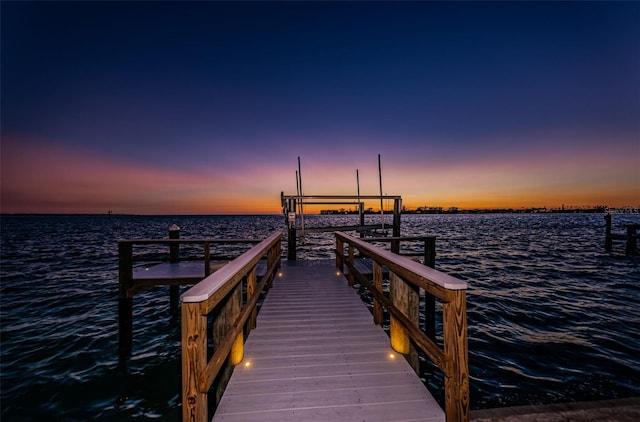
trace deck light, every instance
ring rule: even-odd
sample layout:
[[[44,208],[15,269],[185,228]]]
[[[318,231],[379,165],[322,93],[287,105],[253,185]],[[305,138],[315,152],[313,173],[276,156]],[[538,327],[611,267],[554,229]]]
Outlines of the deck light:
[[[243,361],[244,355],[244,341],[243,334],[241,331],[236,338],[232,346],[229,357],[229,364],[233,366],[237,365]]]
[[[408,354],[410,351],[410,346],[409,335],[400,322],[396,321],[392,315],[390,321],[390,343],[393,350],[399,353],[404,354]]]

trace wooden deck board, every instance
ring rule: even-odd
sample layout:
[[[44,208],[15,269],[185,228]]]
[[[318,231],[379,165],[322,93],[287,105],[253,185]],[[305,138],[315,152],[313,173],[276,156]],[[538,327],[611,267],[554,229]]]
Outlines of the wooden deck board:
[[[354,421],[445,421],[444,413],[415,373],[402,356],[390,357],[393,352],[389,345],[388,337],[381,328],[373,324],[372,316],[353,289],[349,287],[344,277],[335,270],[333,261],[315,262],[282,267],[283,277],[276,279],[259,312],[256,329],[251,332],[245,345],[245,360],[236,368],[213,418],[214,421],[325,421],[329,420]]]

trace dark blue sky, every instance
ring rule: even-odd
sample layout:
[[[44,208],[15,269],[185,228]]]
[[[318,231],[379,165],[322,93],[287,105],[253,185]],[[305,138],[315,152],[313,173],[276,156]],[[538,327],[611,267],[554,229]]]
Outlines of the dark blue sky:
[[[601,170],[609,185],[626,182],[622,202],[640,203],[636,164],[640,165],[640,2],[317,2],[2,2],[2,142],[35,148],[46,146],[135,165],[213,178],[234,185],[233,171],[254,172],[258,166],[273,178],[265,188],[270,191],[290,190],[297,155],[323,169],[342,165],[348,178],[356,167],[374,167],[377,152],[385,159],[395,193],[402,194],[404,188],[418,202],[456,201],[422,185],[436,180],[441,189],[453,179],[423,172],[428,168],[448,169],[471,179],[450,185],[448,192],[465,185],[460,202],[476,192],[479,197],[495,195],[495,202],[516,201],[518,190],[531,197],[551,188],[575,192],[574,184],[556,186],[553,178],[536,185],[531,178],[548,170],[530,167],[537,162],[579,160],[566,173],[587,172],[580,188],[593,184],[588,173]],[[527,169],[529,177],[500,191],[486,191],[486,185],[519,169]],[[472,173],[503,166],[502,176],[485,173],[487,180],[476,187]],[[620,163],[626,175],[593,165],[591,160]],[[205,190],[209,195],[227,191],[214,183]],[[332,190],[317,179],[316,190]],[[601,200],[594,194],[581,200],[589,202]],[[278,182],[281,167],[287,179]],[[13,159],[3,151],[3,163]],[[416,186],[402,181],[417,178]],[[208,173],[215,166],[221,173]],[[237,181],[238,190],[246,181]]]

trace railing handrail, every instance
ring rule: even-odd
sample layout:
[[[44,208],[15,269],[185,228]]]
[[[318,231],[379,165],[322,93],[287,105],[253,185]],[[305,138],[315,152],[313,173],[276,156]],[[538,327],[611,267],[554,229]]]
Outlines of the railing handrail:
[[[418,287],[427,288],[424,282],[431,282],[446,289],[453,290],[464,290],[468,288],[467,283],[461,280],[434,269],[421,264],[401,255],[396,254],[368,243],[360,239],[352,237],[343,232],[335,232],[336,237],[353,245],[363,253],[393,271],[403,275],[411,274],[416,280],[408,280]]]
[[[247,251],[220,269],[198,283],[185,292],[181,297],[182,303],[190,303],[207,301],[221,288],[232,280],[237,280],[246,275],[273,245],[273,243],[282,238],[282,232],[276,232]],[[215,304],[210,305],[215,307]]]
[[[227,361],[232,366],[239,363],[243,356],[244,332],[255,328],[258,301],[262,291],[270,287],[277,270],[280,266],[281,240],[283,233],[279,230],[194,286],[182,295],[181,335],[183,420],[203,422],[207,420],[208,392]],[[213,311],[216,315],[212,323],[214,347],[214,354],[208,358],[208,348],[209,315]],[[266,256],[267,270],[258,283],[257,270],[257,263]],[[229,371],[223,371],[217,388],[223,388],[228,379]]]
[[[417,371],[419,366],[416,350],[412,350],[413,344],[420,348],[425,354],[445,375],[444,389],[445,403],[445,413],[447,422],[467,422],[469,418],[469,384],[466,303],[466,295],[467,283],[405,257],[340,232],[336,232],[336,264],[341,272],[346,262],[349,272],[347,277],[351,286],[355,277],[368,288],[374,299],[373,306],[373,319],[376,324],[382,324],[383,320],[382,306],[386,307],[390,317],[390,342],[394,350],[406,355],[409,360],[414,362],[414,367]],[[432,339],[420,328],[418,287],[423,288],[430,299],[437,297],[442,301],[442,311],[443,349],[435,341],[435,326]],[[355,266],[355,249],[373,261],[373,279],[364,276]],[[383,266],[389,269],[390,294],[388,298],[382,292]],[[348,256],[344,255],[344,244],[348,244]],[[430,316],[435,321],[435,313]]]

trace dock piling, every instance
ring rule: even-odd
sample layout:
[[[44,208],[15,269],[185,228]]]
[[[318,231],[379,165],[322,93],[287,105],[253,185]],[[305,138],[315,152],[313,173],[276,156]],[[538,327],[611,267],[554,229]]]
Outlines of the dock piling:
[[[130,243],[119,243],[119,295],[118,310],[119,320],[119,353],[121,360],[131,354],[132,348],[132,328],[133,308],[132,297],[129,297],[128,290],[133,284],[133,271],[132,267],[133,257],[133,249]]]
[[[613,240],[623,240],[626,242],[625,251],[626,255],[638,255],[637,243],[638,237],[637,231],[640,230],[640,224],[625,224],[626,233],[622,234],[618,233],[612,233],[611,225],[612,215],[607,213],[604,217],[606,222],[605,231],[605,251],[611,253],[612,249]]]
[[[626,254],[628,255],[637,254],[637,238],[636,231],[640,228],[640,224],[630,224],[625,226],[627,231],[626,236]]]
[[[606,223],[605,242],[605,249],[608,253],[612,251],[612,239],[613,241],[611,234],[611,220],[612,222],[611,214],[607,213],[604,217]]]
[[[296,198],[289,198],[288,201],[287,226],[288,230],[287,235],[288,240],[287,259],[290,261],[296,261],[296,245],[297,241],[296,236],[297,236],[296,229]]]
[[[179,308],[179,286],[175,285],[170,285],[170,315],[177,315]],[[179,244],[171,244],[170,247],[170,262],[179,262],[180,259],[179,254]],[[169,229],[169,239],[180,239],[180,227],[174,224]]]

